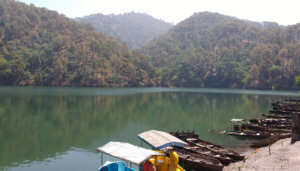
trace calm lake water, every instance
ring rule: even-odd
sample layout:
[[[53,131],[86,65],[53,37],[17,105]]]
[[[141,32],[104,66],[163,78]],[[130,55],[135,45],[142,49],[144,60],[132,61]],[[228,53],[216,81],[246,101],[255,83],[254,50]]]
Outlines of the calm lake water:
[[[109,141],[124,141],[142,146],[136,135],[141,132],[151,129],[157,129],[166,131],[187,130],[194,130],[203,139],[229,147],[244,146],[246,142],[227,136],[216,134],[217,131],[231,128],[229,121],[233,118],[251,118],[269,110],[271,101],[289,98],[299,98],[300,92],[233,90],[225,89],[177,89],[155,88],[133,89],[67,88],[35,88],[31,87],[23,88],[0,87],[0,171],[54,171],[85,171],[90,170],[94,171],[99,167],[100,159],[95,149]]]

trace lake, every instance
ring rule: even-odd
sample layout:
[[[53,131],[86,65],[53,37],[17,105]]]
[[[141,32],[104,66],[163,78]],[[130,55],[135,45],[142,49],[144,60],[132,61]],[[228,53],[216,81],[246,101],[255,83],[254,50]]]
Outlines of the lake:
[[[24,88],[10,87],[0,87],[0,171],[7,171],[64,171],[69,170],[75,171],[96,170],[99,166],[100,158],[95,149],[109,141],[123,141],[145,146],[137,139],[137,134],[146,130],[155,129],[167,131],[185,130],[190,131],[194,130],[203,139],[228,147],[243,147],[248,142],[239,140],[233,137],[217,134],[218,130],[231,129],[230,119],[235,118],[250,118],[257,117],[261,113],[268,112],[273,101],[290,98],[299,98],[300,93],[296,92],[217,89],[145,88],[50,88],[28,87]]]

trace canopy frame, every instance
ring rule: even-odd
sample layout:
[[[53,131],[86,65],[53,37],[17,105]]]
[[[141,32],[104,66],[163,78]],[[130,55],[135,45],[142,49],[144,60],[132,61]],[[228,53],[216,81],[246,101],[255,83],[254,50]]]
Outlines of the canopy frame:
[[[120,142],[110,142],[98,148],[97,147],[97,151],[107,155],[124,161],[129,162],[130,166],[133,162],[133,164],[139,165],[141,164],[153,156],[161,155],[165,155],[162,153],[158,152],[140,147],[128,143]],[[102,160],[103,160],[102,156],[101,159]]]

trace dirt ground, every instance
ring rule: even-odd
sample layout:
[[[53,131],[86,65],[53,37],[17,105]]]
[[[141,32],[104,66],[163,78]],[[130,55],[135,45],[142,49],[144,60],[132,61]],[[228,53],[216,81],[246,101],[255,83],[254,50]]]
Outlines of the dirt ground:
[[[245,161],[234,163],[228,166],[223,169],[225,171],[300,171],[300,142],[296,142],[295,144],[290,145],[291,139],[289,138],[280,140],[274,144],[269,147],[261,148],[247,155]]]

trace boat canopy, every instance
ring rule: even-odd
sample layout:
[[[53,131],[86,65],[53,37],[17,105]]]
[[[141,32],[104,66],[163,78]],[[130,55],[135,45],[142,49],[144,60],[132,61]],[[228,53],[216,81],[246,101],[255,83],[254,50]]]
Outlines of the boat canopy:
[[[172,146],[183,147],[187,145],[187,143],[168,133],[162,131],[154,130],[150,130],[139,134],[138,136],[141,140],[150,145],[154,148],[156,149],[160,149],[165,148],[169,146]]]
[[[141,164],[148,159],[153,156],[160,155],[165,155],[162,153],[158,152],[140,147],[128,143],[118,142],[110,142],[102,146],[97,148],[98,151],[103,153],[125,161],[139,165]]]

